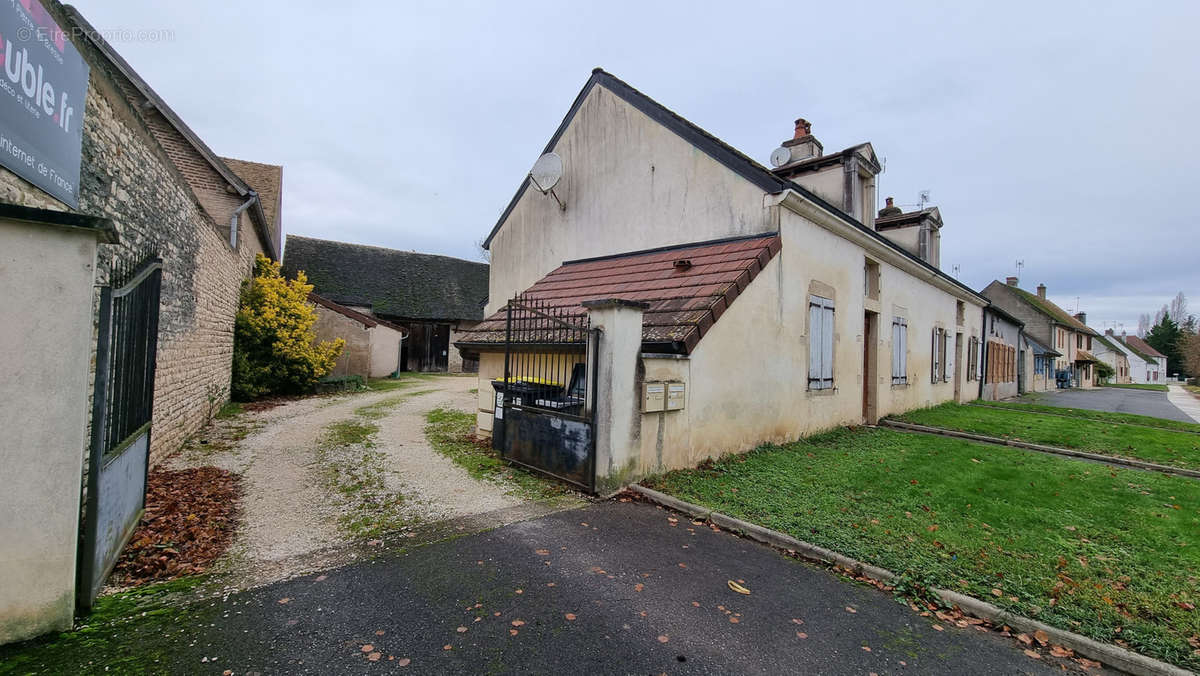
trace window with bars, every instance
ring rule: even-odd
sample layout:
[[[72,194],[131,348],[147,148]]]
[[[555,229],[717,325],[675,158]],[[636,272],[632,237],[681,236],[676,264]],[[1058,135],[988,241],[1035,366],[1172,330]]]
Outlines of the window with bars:
[[[809,308],[809,390],[829,389],[833,387],[834,325],[834,300],[811,294]]]
[[[892,324],[892,385],[898,385],[907,384],[907,319],[900,317],[894,317]]]

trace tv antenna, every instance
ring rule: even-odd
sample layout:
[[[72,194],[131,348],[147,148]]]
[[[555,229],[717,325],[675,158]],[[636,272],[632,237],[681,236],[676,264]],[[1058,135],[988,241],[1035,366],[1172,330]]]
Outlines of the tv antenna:
[[[1019,281],[1022,274],[1023,269],[1025,265],[1023,259],[1015,261],[1015,265],[1016,271],[1016,275]]]
[[[918,209],[923,210],[926,204],[930,203],[930,190],[927,189],[919,191],[919,198]]]
[[[531,182],[543,195],[549,194],[554,198],[560,209],[565,211],[567,205],[554,193],[554,188],[562,178],[563,172],[563,162],[561,157],[552,151],[541,155],[533,166],[528,175]]]
[[[957,279],[959,278],[961,269],[959,264],[954,264],[952,267],[952,275]]]

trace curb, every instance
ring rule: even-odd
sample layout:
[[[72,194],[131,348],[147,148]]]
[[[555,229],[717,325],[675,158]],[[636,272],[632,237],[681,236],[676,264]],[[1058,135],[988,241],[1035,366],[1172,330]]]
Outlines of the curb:
[[[1080,459],[1084,459],[1115,466],[1156,472],[1192,478],[1200,478],[1200,471],[1123,458],[1116,457],[1081,451],[993,437],[947,429],[890,420],[880,420],[878,425],[894,429],[939,435],[992,444],[1012,447]]]
[[[1080,655],[1136,676],[1196,676],[1190,671],[1113,645],[1100,642],[1075,633],[1060,629],[1030,618],[1013,614],[990,603],[948,589],[930,588],[932,592],[945,602],[957,606],[965,613],[1000,625],[1004,624],[1027,633],[1044,631],[1052,642],[1071,649]],[[892,582],[900,577],[891,571],[865,563],[773,530],[713,511],[645,487],[635,483],[628,486],[629,490],[639,494],[653,502],[696,518],[705,518],[717,526],[774,547],[793,551],[808,560],[840,566],[881,581]]]

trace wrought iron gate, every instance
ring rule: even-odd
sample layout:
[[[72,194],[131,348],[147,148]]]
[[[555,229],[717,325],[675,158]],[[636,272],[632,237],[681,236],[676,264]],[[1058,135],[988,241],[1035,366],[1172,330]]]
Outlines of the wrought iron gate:
[[[160,258],[151,257],[113,273],[110,285],[101,289],[98,337],[85,517],[79,559],[78,606],[89,609],[144,511],[154,389],[162,266]]]
[[[493,383],[497,398],[492,440],[504,459],[550,475],[595,492],[595,442],[594,419],[596,394],[595,369],[600,331],[590,327],[587,312],[579,308],[555,307],[544,301],[517,296],[507,304],[504,379]]]

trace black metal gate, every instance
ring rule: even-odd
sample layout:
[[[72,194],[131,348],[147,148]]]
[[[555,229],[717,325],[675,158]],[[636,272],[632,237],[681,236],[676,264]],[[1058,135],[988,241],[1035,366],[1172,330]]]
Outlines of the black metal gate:
[[[504,379],[492,382],[496,395],[493,443],[505,459],[550,475],[595,492],[595,443],[594,420],[596,394],[595,371],[600,331],[591,328],[586,311],[580,308],[555,307],[544,301],[517,296],[507,304]]]
[[[139,520],[145,506],[155,374],[162,265],[158,257],[150,257],[112,274],[110,286],[101,288],[99,324],[85,516],[79,557],[77,594],[79,607],[89,609]]]

